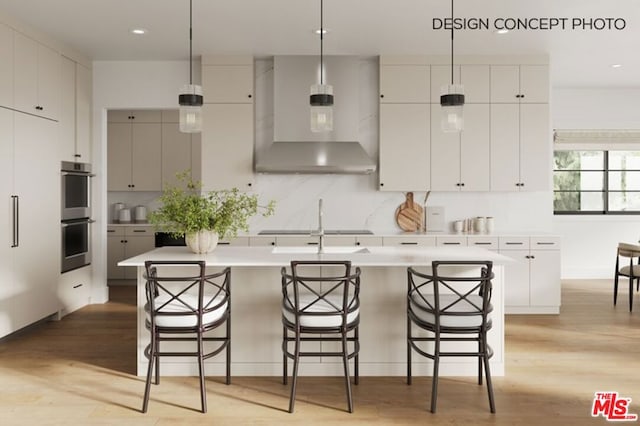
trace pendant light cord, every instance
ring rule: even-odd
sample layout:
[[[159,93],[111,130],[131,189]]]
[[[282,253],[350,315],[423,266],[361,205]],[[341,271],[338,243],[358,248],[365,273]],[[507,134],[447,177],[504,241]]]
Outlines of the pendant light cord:
[[[454,18],[454,0],[451,0],[451,84],[453,87],[454,81],[454,29],[454,24],[453,26]]]
[[[192,78],[192,0],[190,0],[190,8],[189,15],[190,13],[189,26],[189,52],[190,50],[189,57],[189,65],[190,81],[190,85],[194,84],[193,83]]]
[[[321,43],[320,48],[320,57],[321,61],[320,78],[320,84],[323,85],[323,38],[324,34],[323,25],[323,0],[320,0],[320,39]]]

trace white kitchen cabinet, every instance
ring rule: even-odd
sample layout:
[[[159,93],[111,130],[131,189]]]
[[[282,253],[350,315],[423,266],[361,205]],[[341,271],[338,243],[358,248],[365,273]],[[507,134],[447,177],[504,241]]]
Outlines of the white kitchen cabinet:
[[[6,238],[0,250],[0,277],[2,284],[0,291],[0,333],[1,337],[57,312],[59,307],[56,295],[57,278],[60,274],[61,239],[60,222],[60,189],[56,123],[33,116],[0,108],[0,137],[3,141],[0,147],[1,198],[5,204],[0,214],[2,233]]]
[[[491,103],[548,103],[550,87],[549,84],[549,70],[547,65],[491,65]]]
[[[249,247],[249,237],[245,236],[237,236],[233,238],[231,237],[227,237],[218,241],[218,245],[223,246]]]
[[[58,284],[57,295],[60,304],[59,315],[61,317],[85,306],[90,303],[91,287],[91,278],[92,268],[90,265],[81,268],[66,272],[60,275],[60,279]]]
[[[230,189],[236,187],[242,190],[247,190],[252,188],[255,178],[253,170],[254,130],[254,109],[253,104],[204,104],[203,109],[203,124],[201,150],[202,161],[201,176],[204,190]]]
[[[107,279],[136,279],[136,272],[135,268],[131,268],[116,266],[119,261],[150,251],[155,248],[155,234],[153,226],[125,226],[109,225],[107,231]]]
[[[203,110],[203,127],[201,135],[201,178],[204,190],[215,190],[237,188],[244,190],[251,190],[255,179],[253,170],[254,156],[254,67],[253,58],[249,56],[203,56],[202,64],[204,103]]]
[[[429,65],[414,65],[408,64],[394,65],[388,65],[384,64],[380,66],[380,103],[429,103],[431,90],[430,69]]]
[[[424,191],[430,188],[430,105],[426,103],[385,104],[380,104],[380,124],[379,189],[387,191]]]
[[[61,57],[61,101],[59,123],[61,146],[61,160],[91,162],[90,150],[91,94],[91,71],[85,67],[66,57]]]
[[[488,191],[490,187],[490,137],[489,133],[490,109],[488,104],[465,104],[464,109],[464,130],[459,133],[444,133],[439,126],[432,126],[431,135],[431,191]],[[437,123],[440,119],[441,109],[440,105],[432,105],[432,122]]]
[[[500,253],[512,258],[516,261],[505,266],[506,281],[505,290],[505,308],[507,313],[558,313],[561,302],[560,263],[560,238],[553,236],[533,236],[531,237],[500,237]]]
[[[0,106],[11,108],[14,108],[14,64],[13,53],[14,49],[13,44],[13,30],[9,27],[1,23],[0,24],[0,58],[3,58],[0,62]]]
[[[14,93],[20,96],[15,96],[14,105],[17,110],[40,116],[58,121],[60,105],[60,88],[61,58],[59,53],[18,32],[14,32]]]
[[[249,236],[249,246],[253,247],[276,246],[276,235],[259,235],[257,236]]]
[[[551,186],[552,165],[551,158],[551,138],[549,112],[549,104],[491,104],[491,115],[491,191],[538,191],[549,190]]]
[[[160,191],[162,187],[162,134],[161,111],[108,111],[107,145],[108,159],[108,191]]]

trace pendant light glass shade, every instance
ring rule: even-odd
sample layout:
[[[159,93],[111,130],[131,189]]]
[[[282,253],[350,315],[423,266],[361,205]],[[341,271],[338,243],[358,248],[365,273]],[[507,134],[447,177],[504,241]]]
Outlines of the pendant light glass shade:
[[[464,126],[463,107],[465,98],[463,92],[463,86],[452,84],[452,85],[443,86],[440,100],[441,106],[441,129],[445,132],[460,132]]]
[[[190,15],[189,20],[189,69],[190,77],[189,84],[182,87],[179,96],[179,127],[181,132],[186,133],[194,133],[201,132],[202,128],[202,114],[203,96],[202,87],[199,85],[194,85],[192,78],[193,73],[192,44],[192,0],[189,0],[190,7],[189,12]]]
[[[333,130],[333,87],[330,85],[321,84],[311,85],[310,96],[311,132],[327,132]]]
[[[183,86],[179,98],[179,113],[180,131],[184,133],[194,133],[201,132],[202,128],[202,109],[203,99],[201,86],[191,84]]]

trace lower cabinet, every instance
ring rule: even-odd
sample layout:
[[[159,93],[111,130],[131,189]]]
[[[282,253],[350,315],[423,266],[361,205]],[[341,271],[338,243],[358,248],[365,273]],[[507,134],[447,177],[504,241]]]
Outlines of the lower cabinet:
[[[120,261],[154,249],[155,245],[154,230],[153,226],[132,226],[117,225],[107,227],[107,279],[136,279],[136,268],[122,267],[116,265]]]
[[[57,294],[60,305],[59,315],[61,317],[85,306],[90,304],[92,267],[90,265],[61,274],[58,286]]]
[[[505,312],[509,314],[526,313],[557,314],[561,305],[560,260],[560,237],[500,237],[500,253],[514,259],[514,263],[505,266]]]

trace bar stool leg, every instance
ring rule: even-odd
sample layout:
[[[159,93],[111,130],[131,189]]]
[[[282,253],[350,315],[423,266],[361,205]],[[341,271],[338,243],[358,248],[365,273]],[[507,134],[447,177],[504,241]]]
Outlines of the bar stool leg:
[[[488,348],[486,340],[486,333],[483,337],[483,352],[482,357],[484,364],[485,368],[486,380],[487,386],[491,413],[495,413],[495,404],[492,384],[490,370],[488,354]]]
[[[440,335],[436,332],[434,352],[434,362],[432,382],[431,408],[431,412],[434,413],[436,412],[437,397],[438,381],[439,368],[440,354]]]
[[[292,376],[292,384],[290,398],[289,413],[293,413],[294,409],[296,392],[297,383],[298,369],[300,358],[300,331],[296,329],[295,345],[294,362]]]
[[[231,324],[230,326],[231,319],[230,314],[226,320],[227,324],[226,337],[227,341],[226,342],[226,379],[225,384],[230,386],[231,380]]]
[[[287,357],[288,350],[287,329],[283,325],[283,344],[282,342],[283,350],[283,384],[286,385],[288,384],[288,355]]]
[[[353,403],[352,398],[350,378],[349,371],[348,357],[347,336],[346,338],[347,331],[343,329],[342,336],[342,344],[343,360],[344,372],[346,388],[348,405],[348,409],[349,413],[353,413]]]
[[[354,350],[358,349],[358,351],[355,356],[354,359],[354,384],[357,385],[359,384],[359,330],[359,326],[360,325],[356,326],[355,331],[354,338],[355,336],[354,345]]]
[[[147,374],[145,386],[145,390],[143,400],[142,414],[147,412],[149,399],[151,381],[153,372],[154,360],[155,355],[154,346],[154,341],[149,346],[150,353],[149,358]]]
[[[203,332],[199,331],[197,336],[198,352],[198,358],[199,376],[200,384],[201,402],[202,412],[205,413],[207,412],[206,394],[205,382],[205,378],[203,350],[203,344],[202,333]]]

